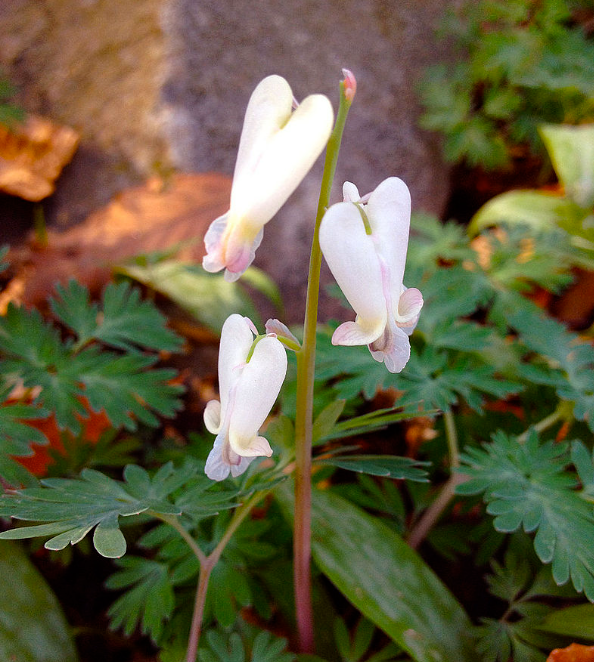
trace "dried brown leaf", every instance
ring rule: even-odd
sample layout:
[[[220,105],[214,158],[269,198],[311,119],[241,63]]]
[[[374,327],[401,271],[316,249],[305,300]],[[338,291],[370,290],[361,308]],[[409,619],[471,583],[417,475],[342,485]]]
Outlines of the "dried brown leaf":
[[[179,259],[199,261],[204,253],[202,239],[211,221],[227,211],[229,204],[231,179],[216,173],[174,175],[165,183],[155,179],[142,186],[125,190],[104,208],[94,213],[80,225],[61,233],[49,231],[48,236],[48,247],[40,250],[32,245],[11,253],[10,259],[19,275],[26,271],[24,290],[21,294],[22,303],[39,306],[52,292],[56,283],[75,278],[97,292],[110,277],[112,266],[136,255],[180,247],[178,254]]]
[[[58,125],[38,116],[29,116],[24,123],[10,129],[0,124],[0,191],[34,202],[40,201],[54,192],[55,182],[65,165],[71,161],[79,142],[79,134],[72,128]]]
[[[594,646],[589,646],[573,643],[569,646],[562,649],[556,649],[552,651],[547,659],[547,662],[594,662]]]

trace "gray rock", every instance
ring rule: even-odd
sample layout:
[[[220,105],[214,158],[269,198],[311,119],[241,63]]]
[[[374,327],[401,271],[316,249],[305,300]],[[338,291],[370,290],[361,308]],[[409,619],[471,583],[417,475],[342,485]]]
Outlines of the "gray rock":
[[[47,207],[48,218],[61,228],[73,224],[107,201],[118,190],[150,175],[171,170],[232,172],[245,108],[251,91],[264,76],[275,72],[287,78],[298,100],[313,92],[325,92],[336,106],[341,67],[349,67],[357,76],[358,90],[345,133],[332,200],[339,199],[341,182],[349,178],[365,193],[389,175],[401,176],[411,187],[414,208],[441,214],[448,196],[448,169],[442,162],[436,137],[420,130],[415,120],[420,112],[414,87],[425,66],[447,56],[444,45],[436,42],[432,32],[445,8],[457,4],[457,0],[250,0],[134,0],[4,0],[0,5],[0,65],[22,89],[21,100],[27,108],[77,128],[82,134],[82,148],[58,184],[58,192]],[[321,171],[321,160],[267,229],[256,261],[279,281],[288,301],[291,319],[299,319]]]

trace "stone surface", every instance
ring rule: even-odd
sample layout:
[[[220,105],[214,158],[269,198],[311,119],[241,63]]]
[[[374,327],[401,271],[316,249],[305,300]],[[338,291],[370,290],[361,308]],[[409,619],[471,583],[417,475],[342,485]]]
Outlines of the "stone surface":
[[[444,10],[459,0],[278,0],[228,0],[224,2],[185,0],[4,0],[0,5],[0,64],[21,88],[21,100],[27,109],[43,113],[82,132],[82,144],[73,162],[66,170],[46,211],[53,224],[65,228],[105,203],[118,190],[154,174],[166,174],[171,170],[232,173],[244,110],[251,91],[262,77],[275,72],[288,78],[298,99],[314,92],[326,92],[335,106],[341,68],[346,66],[355,72],[359,89],[347,124],[333,198],[337,201],[342,180],[351,179],[366,193],[391,174],[401,176],[411,187],[414,208],[442,213],[448,194],[448,170],[442,162],[436,137],[420,130],[415,122],[419,112],[414,86],[425,66],[447,56],[444,45],[436,42],[432,32]],[[279,280],[294,317],[299,317],[321,169],[320,161],[268,228],[256,262]]]

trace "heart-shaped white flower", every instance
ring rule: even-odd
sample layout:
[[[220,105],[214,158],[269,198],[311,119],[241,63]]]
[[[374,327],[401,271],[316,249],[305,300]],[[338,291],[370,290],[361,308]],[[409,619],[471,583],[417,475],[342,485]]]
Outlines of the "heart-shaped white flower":
[[[409,234],[411,203],[409,190],[402,180],[394,177],[385,180],[369,195],[361,199],[357,187],[347,181],[343,188],[344,201],[329,208],[321,223],[319,239],[323,254],[336,280],[357,315],[355,322],[345,322],[336,329],[331,342],[336,345],[368,345],[374,359],[379,362],[383,361],[390,372],[401,372],[410,357],[410,343],[408,337],[416,326],[423,303],[421,292],[417,288],[404,288],[403,281]]]
[[[333,125],[333,110],[328,98],[320,94],[308,96],[293,113],[293,96],[290,86],[284,78],[273,74],[261,81],[252,94],[246,112],[234,174],[229,212],[213,221],[205,236],[206,255],[203,260],[203,268],[211,273],[226,269],[225,278],[230,281],[238,279],[251,263],[262,238],[263,227],[277,212],[308,172],[328,141]]]
[[[217,435],[213,448],[207,460],[205,470],[208,477],[218,481],[225,479],[230,473],[235,477],[244,472],[255,456],[272,456],[272,450],[267,440],[257,434],[276,400],[285,377],[287,368],[286,352],[281,342],[271,333],[253,340],[257,332],[251,320],[238,314],[232,314],[225,322],[222,329],[218,364],[220,401],[212,400],[207,404],[204,414],[205,425],[210,432]]]

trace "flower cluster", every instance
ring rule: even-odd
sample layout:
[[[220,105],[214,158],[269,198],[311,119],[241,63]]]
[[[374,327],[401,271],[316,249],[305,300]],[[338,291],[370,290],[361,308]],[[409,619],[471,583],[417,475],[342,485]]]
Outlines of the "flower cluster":
[[[409,337],[417,323],[423,303],[421,291],[403,285],[410,222],[411,200],[407,186],[399,178],[391,177],[383,181],[371,194],[361,197],[354,183],[346,182],[343,188],[344,201],[330,207],[322,219],[319,236],[321,250],[335,278],[356,314],[356,320],[340,324],[331,341],[336,345],[367,345],[374,359],[384,363],[390,372],[401,372],[410,357]],[[280,76],[269,76],[258,85],[249,101],[240,143],[231,194],[230,210],[212,223],[205,237],[206,254],[202,266],[211,273],[225,269],[226,280],[236,281],[252,262],[262,238],[263,226],[273,217],[309,170],[330,137],[333,115],[329,100],[321,95],[308,96],[293,112],[293,96],[288,83]],[[235,477],[244,472],[255,456],[271,456],[273,450],[259,431],[278,397],[287,369],[286,346],[299,352],[299,343],[279,320],[268,320],[266,334],[260,336],[250,320],[234,313],[227,319],[222,330],[219,357],[219,383],[220,399],[209,402],[203,415],[207,429],[217,435],[206,465],[206,473],[212,480],[223,480],[230,474]],[[350,103],[355,93],[356,82],[352,74],[345,70],[345,95]]]

